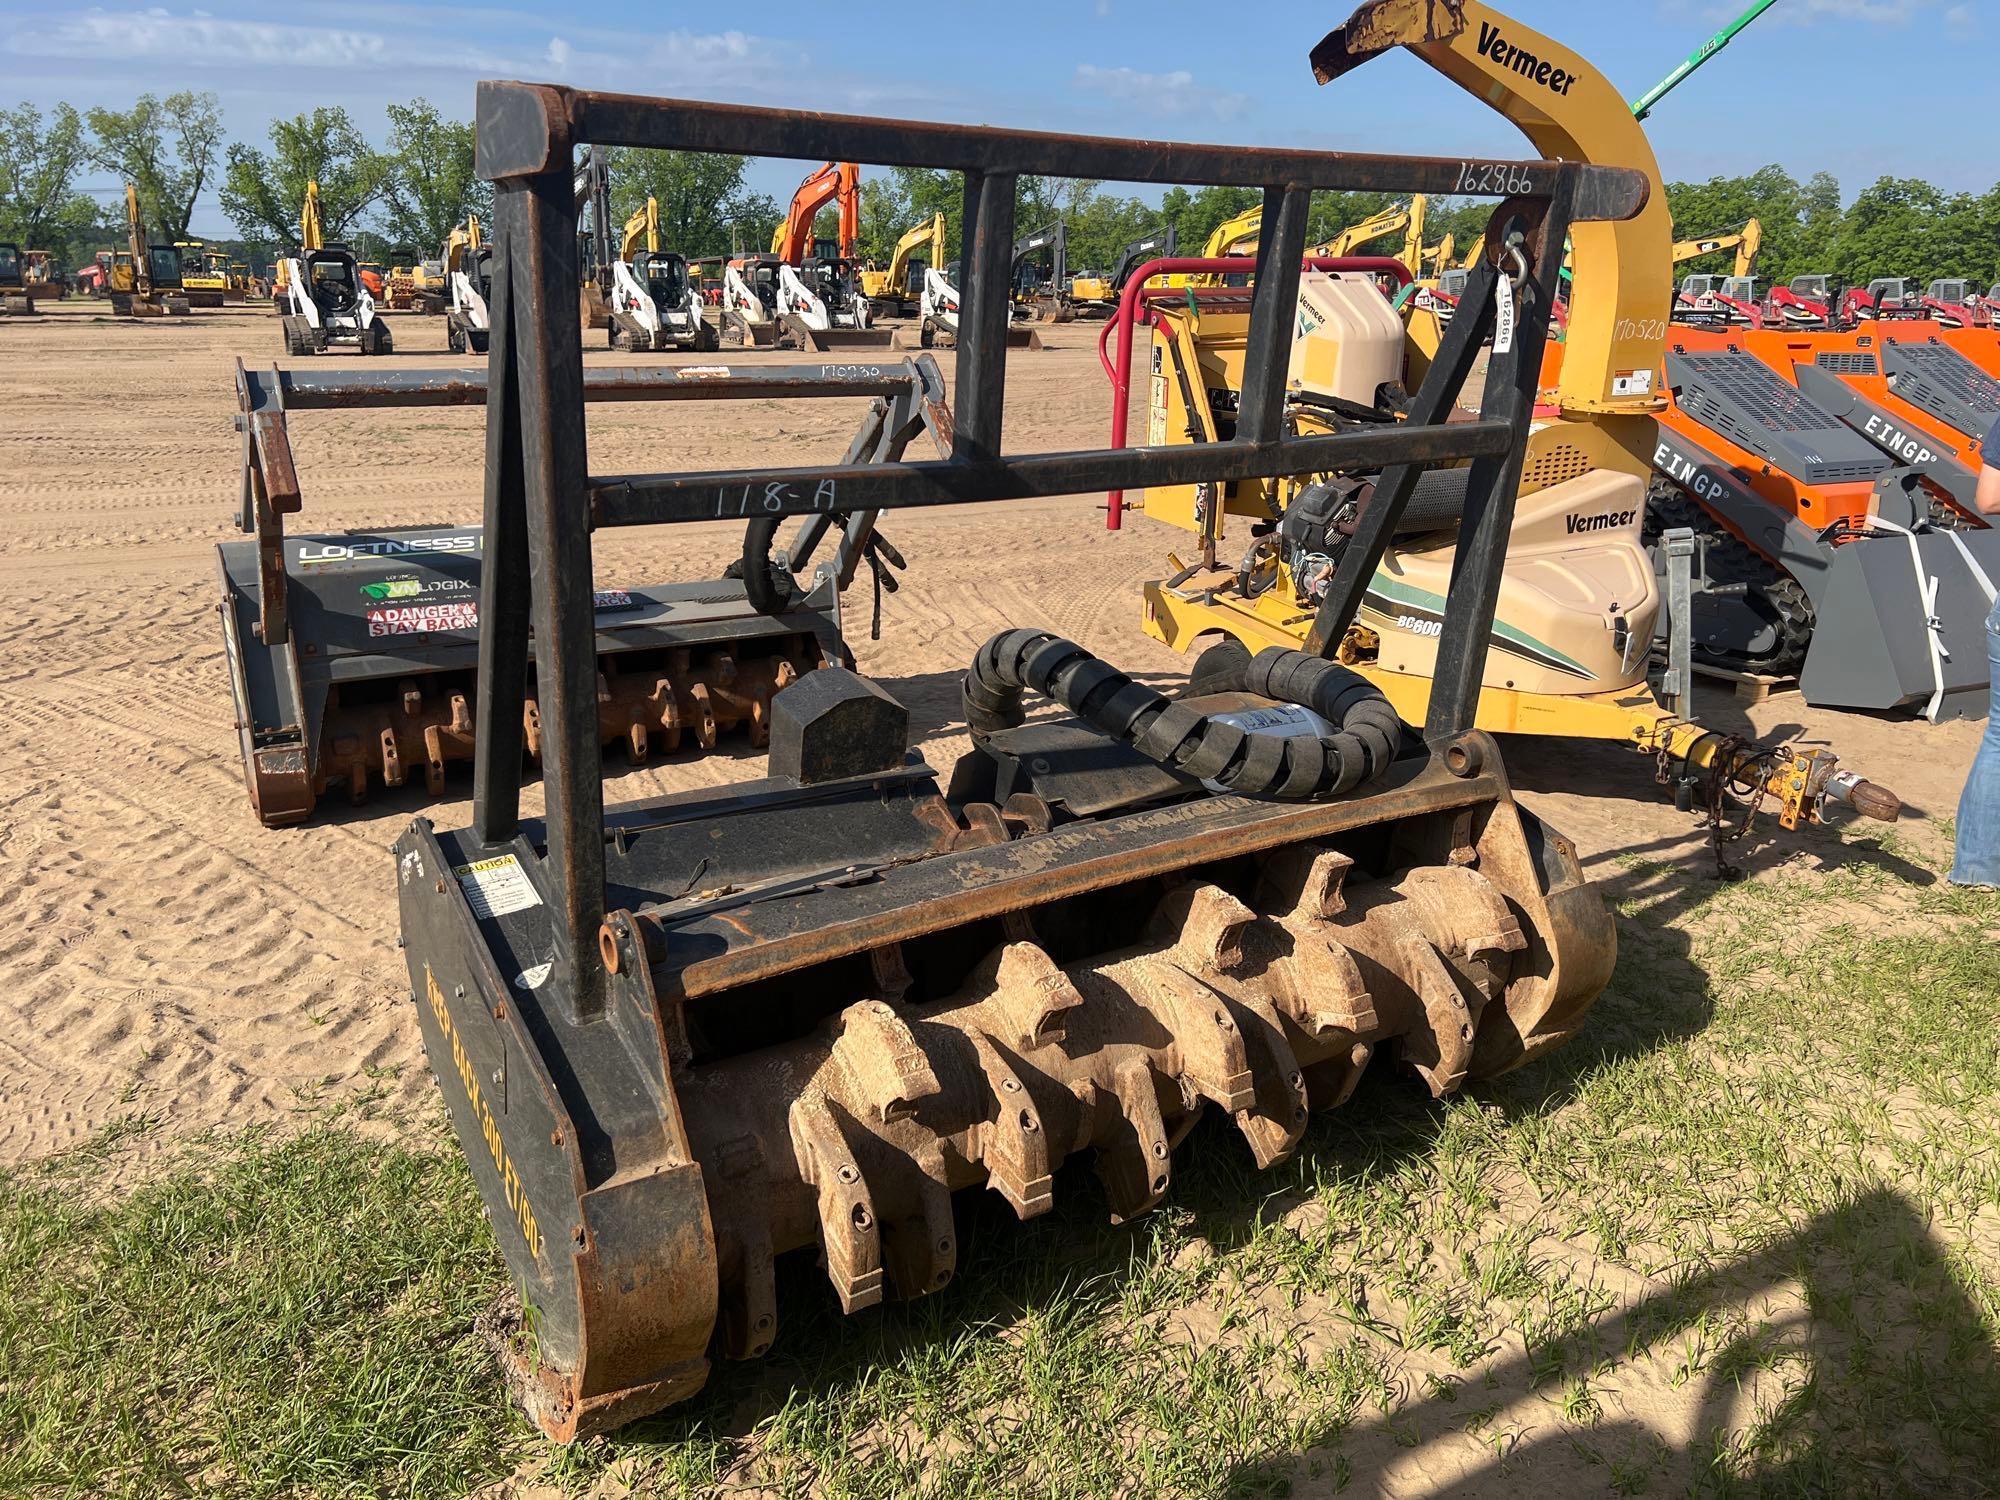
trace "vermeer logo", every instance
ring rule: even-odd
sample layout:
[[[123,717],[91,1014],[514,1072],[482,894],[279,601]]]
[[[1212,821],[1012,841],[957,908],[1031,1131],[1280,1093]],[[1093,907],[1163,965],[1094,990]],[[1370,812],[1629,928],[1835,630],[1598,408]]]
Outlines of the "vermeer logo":
[[[1549,88],[1557,94],[1566,96],[1575,81],[1574,75],[1507,41],[1497,26],[1482,21],[1478,46],[1479,52],[1499,65]]]
[[[1631,525],[1637,518],[1637,511],[1627,510],[1599,515],[1587,516],[1569,515],[1566,519],[1568,534],[1587,533],[1615,529]]]

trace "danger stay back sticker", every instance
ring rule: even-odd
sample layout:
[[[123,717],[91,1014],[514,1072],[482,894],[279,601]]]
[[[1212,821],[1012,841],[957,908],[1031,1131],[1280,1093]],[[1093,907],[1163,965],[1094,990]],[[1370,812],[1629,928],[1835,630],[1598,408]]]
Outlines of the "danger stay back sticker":
[[[476,602],[460,602],[370,609],[366,611],[367,634],[371,638],[477,629],[478,617]]]
[[[476,918],[498,917],[540,905],[541,901],[532,883],[516,857],[511,854],[455,866],[453,871]]]

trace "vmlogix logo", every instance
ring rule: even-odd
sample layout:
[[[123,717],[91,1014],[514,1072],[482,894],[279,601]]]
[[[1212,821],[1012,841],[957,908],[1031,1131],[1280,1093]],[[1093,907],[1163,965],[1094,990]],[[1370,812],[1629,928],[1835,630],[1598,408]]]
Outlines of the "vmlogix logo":
[[[1576,75],[1551,63],[1535,54],[1508,41],[1498,27],[1490,22],[1482,22],[1477,46],[1480,54],[1490,59],[1498,65],[1548,88],[1559,95],[1567,96],[1576,79]]]

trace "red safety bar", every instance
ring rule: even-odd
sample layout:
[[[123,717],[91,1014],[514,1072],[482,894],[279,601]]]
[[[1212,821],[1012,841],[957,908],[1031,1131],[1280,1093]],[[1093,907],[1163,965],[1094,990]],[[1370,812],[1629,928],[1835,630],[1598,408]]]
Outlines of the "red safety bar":
[[[1249,290],[1237,287],[1166,288],[1147,290],[1146,283],[1158,276],[1197,273],[1249,274],[1256,262],[1249,256],[1167,257],[1145,263],[1131,274],[1122,290],[1118,310],[1099,338],[1099,358],[1114,386],[1110,448],[1121,449],[1126,446],[1133,336],[1140,309],[1147,301],[1183,300],[1191,294],[1196,302],[1244,299]],[[1390,276],[1401,288],[1414,281],[1410,269],[1394,257],[1313,257],[1302,262],[1307,270],[1344,271]],[[1108,496],[1107,529],[1121,530],[1124,490],[1112,490]],[[1120,341],[1115,366],[1105,352],[1105,344],[1115,330]]]

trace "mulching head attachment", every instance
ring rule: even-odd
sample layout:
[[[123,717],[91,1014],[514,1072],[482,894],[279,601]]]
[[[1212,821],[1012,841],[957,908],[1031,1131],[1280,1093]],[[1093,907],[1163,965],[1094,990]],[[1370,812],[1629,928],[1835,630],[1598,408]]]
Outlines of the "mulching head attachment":
[[[559,1440],[632,1421],[700,1388],[714,1355],[755,1357],[779,1335],[775,1258],[812,1249],[845,1309],[945,1288],[959,1263],[951,1194],[989,1186],[1025,1218],[1048,1208],[1065,1158],[1090,1151],[1114,1217],[1142,1214],[1170,1190],[1173,1151],[1205,1108],[1222,1109],[1265,1165],[1297,1149],[1310,1109],[1342,1102],[1372,1058],[1390,1056],[1437,1094],[1518,1063],[1570,1035],[1610,973],[1613,933],[1567,846],[1515,807],[1492,742],[1471,729],[1565,239],[1572,221],[1632,217],[1646,197],[1639,174],[1554,161],[1484,164],[1121,141],[638,99],[519,84],[483,84],[478,107],[478,166],[496,185],[495,371],[522,399],[496,406],[490,435],[482,625],[495,649],[480,683],[473,825],[444,833],[420,819],[395,846],[407,962],[428,1053],[529,1317],[508,1361],[534,1417]],[[975,745],[944,783],[908,746],[908,717],[890,692],[837,667],[807,673],[772,698],[765,779],[606,810],[600,776],[591,527],[743,520],[745,597],[766,612],[791,608],[801,582],[770,550],[778,521],[1164,485],[1212,484],[1325,471],[1383,476],[1303,652],[1267,652],[1191,697],[1172,700],[1065,640],[1031,629],[996,636],[968,667],[961,696]],[[707,473],[591,475],[585,463],[568,170],[578,143],[788,155],[965,172],[967,253],[948,458]],[[1212,443],[1064,453],[1009,451],[1003,420],[1016,172],[1264,188],[1263,247],[1234,432]],[[1286,429],[1283,393],[1314,191],[1453,192],[1511,185],[1488,232],[1526,271],[1503,291],[1496,257],[1477,269],[1405,423],[1318,435]],[[1473,459],[1428,720],[1420,740],[1332,657],[1422,473]],[[546,819],[520,818],[522,680],[533,623]],[[1519,311],[1511,342],[1496,339],[1479,419],[1448,420],[1504,303]]]
[[[1372,1058],[1389,1056],[1433,1096],[1505,1069],[1570,1035],[1610,974],[1614,936],[1567,847],[1514,805],[1490,740],[1472,734],[1449,760],[1416,753],[1370,766],[1365,796],[1299,804],[1224,796],[1077,718],[997,730],[960,768],[949,797],[920,758],[904,755],[905,714],[886,693],[836,667],[778,695],[768,780],[611,813],[606,876],[623,901],[598,934],[609,982],[600,1014],[572,1017],[550,972],[556,893],[541,886],[534,824],[504,853],[420,823],[397,845],[405,931],[427,1045],[484,1190],[507,1258],[536,1313],[534,1354],[514,1353],[512,1371],[535,1418],[562,1439],[620,1424],[699,1388],[711,1356],[761,1356],[779,1334],[774,1257],[810,1247],[846,1312],[943,1289],[958,1267],[951,1193],[986,1186],[1025,1219],[1050,1208],[1061,1162],[1089,1150],[1114,1222],[1144,1214],[1170,1191],[1174,1149],[1209,1106],[1233,1120],[1257,1166],[1277,1164],[1299,1145],[1311,1110],[1343,1104]],[[1282,700],[1231,692],[1154,708],[1180,722],[1282,712]]]
[[[222,616],[248,787],[258,816],[269,826],[303,821],[330,787],[344,784],[349,801],[362,802],[372,786],[401,787],[421,777],[430,796],[443,795],[447,766],[474,758],[484,533],[482,526],[387,528],[367,533],[287,534],[283,518],[303,508],[287,422],[292,412],[333,408],[483,404],[487,388],[485,367],[369,373],[243,369],[237,378],[243,459],[239,525],[252,539],[219,546]],[[602,744],[622,746],[631,765],[686,750],[709,751],[734,733],[763,748],[773,693],[827,662],[851,659],[841,631],[840,595],[860,563],[886,555],[869,512],[844,516],[834,555],[814,572],[811,555],[830,527],[816,517],[786,557],[805,584],[779,613],[761,612],[736,578],[599,590],[594,594],[598,728]],[[784,396],[869,398],[871,406],[847,452],[850,463],[886,462],[925,431],[942,450],[950,422],[939,371],[927,357],[827,370],[815,366],[592,368],[585,380],[586,400],[713,400]],[[540,761],[541,706],[531,682],[521,713],[526,758]]]

